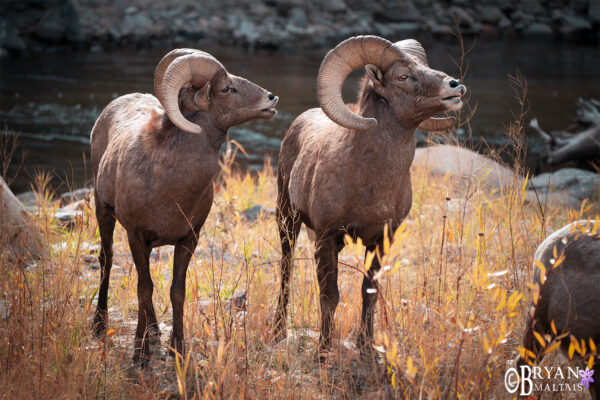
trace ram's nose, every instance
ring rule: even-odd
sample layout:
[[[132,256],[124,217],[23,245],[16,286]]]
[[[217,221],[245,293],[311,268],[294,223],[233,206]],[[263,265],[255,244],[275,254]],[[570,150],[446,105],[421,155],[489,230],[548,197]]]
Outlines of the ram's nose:
[[[274,100],[276,97],[273,93],[269,92],[268,95],[268,99],[270,100]]]

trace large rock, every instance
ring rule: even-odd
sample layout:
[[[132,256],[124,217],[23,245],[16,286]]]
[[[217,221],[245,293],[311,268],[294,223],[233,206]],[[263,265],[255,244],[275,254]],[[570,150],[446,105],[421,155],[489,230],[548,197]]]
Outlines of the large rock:
[[[14,195],[4,180],[0,176],[0,256],[4,256],[24,262],[30,258],[37,257],[41,254],[41,237],[40,233],[24,207]]]
[[[94,190],[91,188],[82,188],[71,192],[67,192],[62,194],[60,198],[60,206],[64,206],[80,200],[89,199],[92,197]]]
[[[74,3],[73,0],[59,0],[58,2],[63,22],[64,22],[66,39],[72,42],[78,42],[82,41],[83,37],[83,33],[81,27],[79,19],[79,15]]]
[[[241,212],[245,219],[249,221],[256,221],[261,214],[269,215],[273,215],[275,211],[267,207],[264,207],[260,205],[256,205],[254,206],[246,209]]]
[[[410,1],[405,1],[400,4],[395,5],[392,7],[383,8],[382,10],[378,11],[376,15],[378,19],[383,21],[402,22],[416,22],[421,21],[422,17],[421,13],[417,7]]]
[[[64,226],[68,229],[72,229],[76,226],[77,221],[83,219],[84,215],[85,204],[85,200],[81,200],[70,204],[55,211],[53,215],[58,220],[60,224]]]
[[[533,39],[549,39],[553,38],[553,32],[552,28],[548,25],[543,23],[533,23],[523,29],[522,34],[522,38]]]
[[[452,22],[459,21],[461,29],[466,29],[462,32],[469,33],[478,33],[481,27],[481,23],[476,20],[471,14],[464,9],[456,6],[452,6],[448,11],[449,16],[453,19]]]
[[[308,18],[305,11],[301,8],[299,7],[295,7],[290,11],[289,22],[291,24],[300,28],[306,28],[308,25]]]
[[[485,186],[497,188],[505,187],[521,179],[517,174],[495,161],[474,151],[461,147],[446,145],[438,145],[429,147],[416,149],[413,165],[423,167],[429,169],[431,173],[443,176],[447,175],[460,181],[467,183],[471,182],[475,184],[479,183]]]
[[[27,191],[16,195],[16,197],[28,211],[35,211],[42,203],[42,195],[33,191]]]
[[[324,2],[322,6],[325,11],[333,12],[337,13],[342,12],[346,10],[347,6],[343,0],[331,0]]]
[[[560,20],[561,26],[560,30],[562,34],[568,36],[572,36],[584,33],[592,29],[591,23],[584,18],[566,12],[561,14]]]
[[[532,199],[535,195],[534,188],[537,193],[538,197],[562,203],[568,203],[576,207],[584,199],[593,199],[597,197],[600,191],[600,175],[593,172],[574,168],[566,168],[550,173],[544,173],[536,176],[531,179],[528,189],[532,193],[527,196]]]
[[[479,21],[485,23],[494,25],[499,23],[502,18],[506,18],[504,14],[500,8],[496,6],[492,5],[487,5],[486,4],[475,6],[479,17]]]
[[[27,46],[25,42],[13,28],[8,25],[6,21],[2,21],[4,22],[0,22],[0,46],[12,52],[21,54],[25,53]]]
[[[136,13],[128,13],[125,15],[121,29],[124,35],[142,35],[146,34],[149,29],[154,26],[154,22],[147,16],[143,13],[140,12]]]

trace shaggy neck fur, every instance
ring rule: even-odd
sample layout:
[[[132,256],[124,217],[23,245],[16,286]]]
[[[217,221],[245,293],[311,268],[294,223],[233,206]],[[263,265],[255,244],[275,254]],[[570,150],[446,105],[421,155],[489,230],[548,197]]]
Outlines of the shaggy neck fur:
[[[204,134],[194,134],[182,131],[173,124],[165,113],[161,114],[155,113],[152,117],[146,132],[151,134],[146,136],[157,144],[163,144],[170,139],[180,140],[183,136],[187,136],[191,146],[194,141],[204,142],[199,137],[205,135],[213,150],[218,152],[226,139],[228,129],[219,128],[210,114],[206,112],[193,111],[183,113],[185,118],[203,127]]]

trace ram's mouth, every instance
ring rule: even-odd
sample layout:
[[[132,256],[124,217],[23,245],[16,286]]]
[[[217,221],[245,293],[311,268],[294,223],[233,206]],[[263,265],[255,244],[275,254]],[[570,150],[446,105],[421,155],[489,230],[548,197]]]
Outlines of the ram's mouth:
[[[275,97],[269,107],[261,109],[261,112],[265,118],[271,118],[274,117],[277,113],[277,109],[276,111],[275,107],[278,102],[279,98]]]
[[[274,107],[270,107],[261,110],[260,118],[263,119],[269,120],[275,117],[277,113],[277,111]]]
[[[454,89],[454,93],[452,95],[445,97],[441,98],[441,101],[446,104],[453,109],[460,106],[462,103],[462,97],[466,92],[466,88],[462,85],[461,85]]]
[[[458,92],[460,93],[454,95],[443,98],[442,97],[442,101],[448,101],[457,102],[461,102],[462,100],[462,92]]]

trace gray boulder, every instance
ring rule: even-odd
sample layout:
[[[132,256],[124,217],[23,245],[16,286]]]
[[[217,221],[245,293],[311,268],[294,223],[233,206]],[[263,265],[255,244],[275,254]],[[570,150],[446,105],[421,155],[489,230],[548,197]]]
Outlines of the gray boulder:
[[[41,195],[33,191],[26,191],[15,196],[23,205],[28,211],[34,211],[40,205]]]
[[[494,25],[499,23],[502,18],[506,18],[504,14],[499,7],[492,5],[483,4],[476,7],[478,14],[480,22]]]
[[[465,33],[478,33],[481,27],[481,23],[476,20],[469,12],[462,8],[456,6],[452,6],[448,11],[449,16],[450,15],[452,24],[454,24],[453,18],[459,21],[461,29],[465,29]]]
[[[550,199],[559,202],[566,202],[575,206],[585,199],[592,199],[597,197],[600,191],[600,175],[593,172],[574,168],[564,168],[552,173],[543,173],[532,178],[528,188],[530,192],[537,191],[538,196],[545,198],[554,197],[557,199]],[[536,194],[532,193],[527,195],[531,197]]]
[[[42,250],[41,246],[42,242],[40,233],[21,203],[14,195],[1,176],[0,179],[0,256],[6,255],[10,258],[18,261],[25,262],[30,258],[39,257]]]
[[[54,218],[58,220],[58,221],[68,229],[72,229],[75,225],[78,219],[82,219],[84,216],[84,210],[86,206],[85,200],[80,200],[60,208],[54,212]]]
[[[297,27],[302,28],[306,28],[308,24],[308,19],[306,13],[302,8],[296,7],[290,11],[289,22],[291,24]]]
[[[324,2],[322,6],[325,11],[334,12],[336,13],[345,11],[347,8],[347,6],[344,0],[331,0]]]
[[[60,205],[62,206],[81,200],[85,199],[89,199],[93,194],[94,190],[91,188],[82,188],[71,192],[67,192],[61,195],[60,200]]]
[[[27,46],[25,42],[13,28],[8,25],[6,21],[2,21],[0,24],[0,46],[10,51],[22,54],[26,51]]]
[[[533,23],[523,29],[522,33],[522,37],[530,39],[551,39],[553,36],[553,32],[552,28],[548,25],[543,23]]]
[[[561,25],[560,30],[563,35],[570,37],[575,37],[591,30],[592,26],[590,22],[584,18],[566,12],[561,14],[560,21]]]
[[[126,14],[121,28],[124,35],[141,35],[146,34],[149,29],[153,27],[154,23],[149,17],[142,13],[130,13]]]
[[[413,165],[429,169],[430,173],[442,176],[448,175],[452,180],[464,183],[481,184],[488,187],[497,188],[505,187],[521,179],[517,174],[495,161],[485,156],[471,150],[460,147],[448,145],[438,145],[429,147],[416,149]]]
[[[243,210],[241,214],[249,221],[255,221],[257,220],[259,215],[262,214],[273,215],[275,211],[271,209],[260,205],[256,205],[254,206]]]
[[[378,18],[389,21],[398,22],[417,22],[421,21],[422,17],[421,13],[417,7],[410,1],[406,1],[391,7],[385,7],[380,11],[378,13]]]

